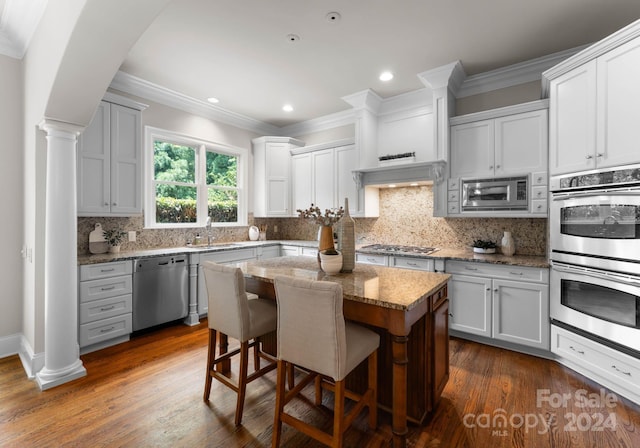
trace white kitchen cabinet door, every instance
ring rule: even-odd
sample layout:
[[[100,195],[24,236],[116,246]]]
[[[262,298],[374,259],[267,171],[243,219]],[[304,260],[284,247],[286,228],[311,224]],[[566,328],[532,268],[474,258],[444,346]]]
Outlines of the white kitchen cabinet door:
[[[289,193],[290,163],[289,145],[280,143],[267,143],[266,148],[266,177],[267,199],[266,210],[267,216],[286,216],[290,214]]]
[[[491,337],[492,298],[492,283],[491,279],[479,277],[460,275],[453,275],[449,283],[450,318],[449,323],[450,329],[478,335],[482,336]]]
[[[378,117],[378,156],[415,152],[415,161],[420,162],[438,160],[434,149],[433,128],[433,111],[429,108],[421,108],[385,115]]]
[[[638,104],[640,104],[640,38],[637,38],[597,58],[597,118],[598,124],[597,147],[595,156],[597,168],[614,167],[627,164],[640,163],[640,129],[638,117]]]
[[[142,213],[141,113],[142,111],[103,101],[99,106],[92,121],[79,137],[78,144],[78,164],[77,168],[78,186],[78,216],[127,216],[138,215]]]
[[[551,81],[550,86],[550,108],[549,131],[550,135],[549,152],[549,175],[554,175],[587,170],[595,168],[596,138],[596,61],[593,60]]]
[[[297,214],[296,210],[303,210],[309,208],[311,203],[313,202],[312,163],[311,153],[295,154],[291,159],[292,165],[292,195],[293,211],[296,216]]]
[[[350,215],[364,215],[363,194],[358,190],[354,180],[352,171],[358,168],[358,151],[354,144],[349,146],[337,147],[335,150],[335,173],[337,193],[337,206],[344,206],[344,199],[348,197]]]
[[[540,284],[493,279],[493,338],[501,340],[548,350],[550,349],[549,293],[548,284]]]
[[[516,114],[495,119],[495,176],[501,176],[522,175],[531,172],[547,171],[548,145],[548,113],[546,109]]]
[[[321,209],[323,213],[325,209],[335,208],[337,203],[336,194],[335,170],[334,165],[334,149],[323,150],[312,152],[313,184],[313,203]]]
[[[141,115],[139,111],[111,103],[110,112],[111,167],[110,184],[111,213],[127,215],[133,215],[142,213],[141,138]]]
[[[484,120],[481,121],[456,125],[451,127],[451,143],[450,156],[451,178],[488,177],[494,177],[494,124],[493,120]]]
[[[111,153],[110,146],[110,110],[109,103],[102,101],[99,105],[90,124],[78,137],[78,155],[77,174],[78,180],[77,207],[79,213],[98,214],[106,215],[110,213],[110,157]]]

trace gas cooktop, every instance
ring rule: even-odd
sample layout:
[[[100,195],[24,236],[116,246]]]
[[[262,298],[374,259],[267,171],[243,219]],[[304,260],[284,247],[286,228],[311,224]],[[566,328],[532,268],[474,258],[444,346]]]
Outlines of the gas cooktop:
[[[373,244],[373,245],[364,246],[359,249],[364,250],[384,252],[398,253],[411,254],[419,254],[424,255],[431,254],[439,249],[432,247],[411,246],[397,245]]]

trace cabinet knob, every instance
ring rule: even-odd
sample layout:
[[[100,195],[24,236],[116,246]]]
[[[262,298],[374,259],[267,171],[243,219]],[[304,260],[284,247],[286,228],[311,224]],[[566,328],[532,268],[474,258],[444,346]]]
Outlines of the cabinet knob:
[[[115,202],[112,203],[113,206],[117,206],[117,203]]]
[[[495,288],[493,291],[497,293],[499,291],[498,288]]]
[[[493,168],[493,166],[489,166],[489,169],[492,170]]]
[[[105,201],[104,206],[109,206],[109,204],[110,203],[106,202]]]
[[[501,166],[500,165],[496,165],[496,169],[500,169]]]
[[[604,156],[604,153],[597,153],[596,156],[597,157],[599,158]]]
[[[593,156],[591,155],[587,155],[584,157],[588,160],[593,158]]]
[[[486,288],[486,290],[487,292],[492,290],[490,289],[492,288],[487,287],[489,288]]]

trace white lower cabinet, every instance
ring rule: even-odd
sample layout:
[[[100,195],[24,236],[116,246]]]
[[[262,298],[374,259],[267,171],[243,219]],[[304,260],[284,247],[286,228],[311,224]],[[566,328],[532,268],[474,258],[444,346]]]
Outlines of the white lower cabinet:
[[[384,255],[372,254],[360,253],[356,253],[356,261],[357,263],[377,265],[384,266],[388,266],[388,256]]]
[[[128,340],[132,329],[132,261],[126,261],[79,266],[79,345],[83,354]]]
[[[640,360],[560,327],[551,325],[551,350],[558,358],[559,362],[588,377],[640,404]]]
[[[449,286],[450,312],[450,329],[463,333],[477,335],[522,346],[527,346],[549,351],[550,343],[548,269],[461,261],[446,261],[446,272],[452,274]]]

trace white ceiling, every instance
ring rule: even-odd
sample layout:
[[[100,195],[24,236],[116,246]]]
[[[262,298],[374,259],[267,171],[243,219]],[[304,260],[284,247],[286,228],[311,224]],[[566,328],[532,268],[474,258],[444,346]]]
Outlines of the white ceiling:
[[[424,87],[417,74],[460,59],[467,75],[473,75],[597,41],[640,17],[640,1],[634,0],[328,0],[174,0],[139,39],[122,65],[121,71],[199,100],[213,96],[220,99],[219,107],[276,126],[284,126],[351,108],[340,98],[370,88],[384,98]],[[392,82],[384,83],[376,78],[386,68],[396,75]],[[0,0],[0,6],[26,2],[46,4],[46,0]],[[334,10],[341,14],[340,22],[330,23],[325,16]],[[284,103],[292,104],[295,111],[288,113],[281,110]],[[293,43],[286,38],[289,33],[300,35],[300,40]],[[0,38],[3,31],[0,19]]]

